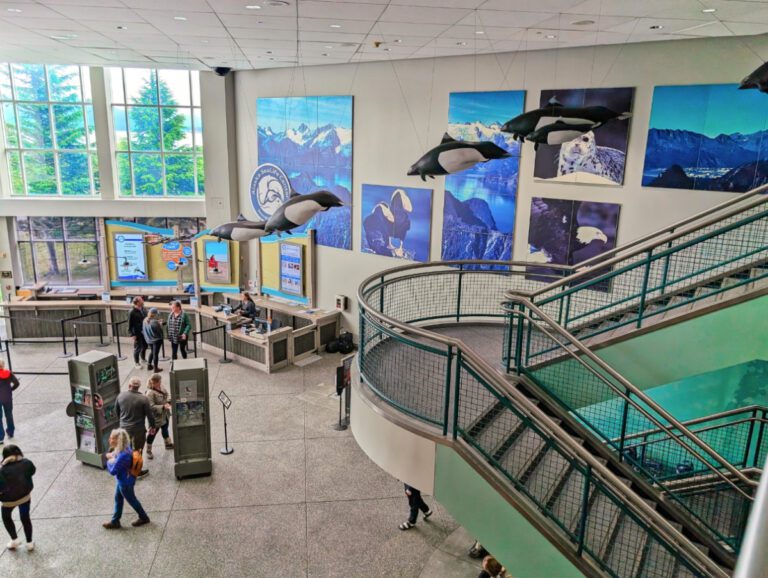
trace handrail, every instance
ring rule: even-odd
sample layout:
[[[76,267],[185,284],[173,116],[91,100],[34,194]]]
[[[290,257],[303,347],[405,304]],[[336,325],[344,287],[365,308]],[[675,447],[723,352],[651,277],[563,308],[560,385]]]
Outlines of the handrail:
[[[735,477],[747,485],[757,485],[754,481],[748,478],[709,446],[692,433],[687,427],[654,401],[638,388],[590,350],[584,344],[561,327],[528,299],[516,295],[512,300],[520,303],[538,316],[557,333],[603,371],[622,385],[630,394],[635,396],[670,424],[701,450]],[[663,431],[669,434],[671,438],[679,440],[672,431],[647,410],[632,400],[629,394],[622,391],[597,371],[572,352],[547,331],[539,326],[540,329],[556,342],[582,365],[607,385],[618,395],[632,405],[634,409],[638,411]],[[748,500],[752,500],[751,496],[734,484],[731,480],[715,467],[703,461],[714,473],[733,486]],[[510,311],[504,306],[508,313],[524,317],[533,323],[537,322],[528,315],[519,311]],[[694,449],[686,444],[682,444],[688,450]]]
[[[768,533],[768,475],[763,475],[760,481],[744,535],[740,555],[738,559],[733,578],[765,578],[768,567],[768,550],[765,546],[765,537]],[[763,471],[768,471],[768,461]]]
[[[754,189],[688,217],[624,244],[580,262],[572,266],[574,270],[597,263],[601,263],[608,256],[616,254],[643,243],[661,235],[673,232],[678,228],[689,224],[734,205],[742,204],[745,200],[762,193],[768,190],[768,184]],[[716,219],[711,219],[707,222],[698,225],[698,227],[707,226],[723,218],[719,217]],[[751,205],[748,207],[741,207],[740,212],[746,208],[750,208],[755,205]]]
[[[456,350],[468,366],[490,386],[514,401],[516,407],[528,417],[547,435],[558,441],[568,454],[581,460],[606,483],[610,490],[641,513],[645,522],[662,538],[675,547],[684,552],[688,559],[697,563],[711,576],[726,577],[726,573],[697,547],[690,542],[682,533],[639,496],[628,487],[602,462],[555,424],[549,416],[519,390],[513,387],[486,361],[460,339],[438,334],[425,329],[400,322],[378,311],[368,303],[366,289],[368,284],[382,278],[382,274],[371,276],[362,283],[358,291],[359,306],[370,318],[400,329],[405,333],[412,334],[432,339]],[[397,268],[400,271],[412,267],[406,266]]]
[[[768,202],[768,197],[761,196],[744,206],[735,208],[704,223],[697,223],[689,227],[669,233],[662,238],[652,243],[644,245],[636,242],[631,242],[606,253],[601,254],[586,261],[573,266],[576,272],[553,282],[539,289],[530,292],[517,290],[508,290],[508,297],[512,295],[523,295],[532,299],[540,295],[551,291],[565,285],[572,285],[584,277],[594,275],[593,267],[606,268],[675,240],[721,220],[738,214],[744,211]],[[750,197],[768,191],[768,185],[764,185],[749,192]],[[627,254],[616,255],[617,251],[622,251],[631,246],[641,245]],[[613,258],[606,259],[606,255],[615,254]],[[595,262],[595,265],[584,265],[589,262]],[[545,268],[551,268],[550,264],[546,264]],[[528,263],[529,267],[535,265]],[[544,267],[541,263],[538,267]]]

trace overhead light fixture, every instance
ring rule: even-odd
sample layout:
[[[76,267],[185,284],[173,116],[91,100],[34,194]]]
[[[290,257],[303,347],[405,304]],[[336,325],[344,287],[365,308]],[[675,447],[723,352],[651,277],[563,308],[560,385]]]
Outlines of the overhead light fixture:
[[[663,29],[663,25],[651,25],[649,28],[649,29],[654,30],[658,30]]]
[[[21,13],[23,12],[22,9],[14,8],[8,8],[7,11],[11,13]]]
[[[555,39],[558,37],[555,35],[549,34],[544,36],[546,37],[544,38],[549,39]]]
[[[481,30],[478,30],[474,32],[476,33],[474,34],[481,35],[485,34],[485,32]]]
[[[53,35],[49,37],[53,39],[56,40],[70,40],[78,38],[78,34],[64,34],[62,35]]]
[[[389,52],[391,51],[391,48],[385,48],[382,50]]]
[[[253,4],[249,5],[246,5],[245,8],[249,10],[259,10],[262,8],[261,5],[258,5]]]
[[[174,16],[173,19],[177,21],[187,21],[187,18],[183,16]]]
[[[399,44],[402,43],[402,39],[396,39],[392,42]]]
[[[115,29],[120,30],[126,30],[129,28],[126,26],[119,25],[115,27],[117,28]]]
[[[706,8],[701,10],[704,13],[714,13],[718,10],[714,8]]]
[[[284,0],[270,0],[266,3],[270,6],[275,7],[284,7],[289,5],[289,2],[288,2]]]
[[[207,40],[201,40],[201,43],[203,44],[207,44],[210,42]]]
[[[329,27],[335,29],[340,29],[341,27],[341,25],[339,24],[330,24]]]
[[[324,45],[324,48],[328,49],[332,49],[335,47],[332,45]]]
[[[575,26],[586,26],[590,25],[595,24],[594,20],[585,19],[587,20],[581,20],[572,22],[571,24]]]
[[[463,41],[459,41],[461,42],[456,42],[456,45],[461,46],[466,46],[467,44],[467,42]]]

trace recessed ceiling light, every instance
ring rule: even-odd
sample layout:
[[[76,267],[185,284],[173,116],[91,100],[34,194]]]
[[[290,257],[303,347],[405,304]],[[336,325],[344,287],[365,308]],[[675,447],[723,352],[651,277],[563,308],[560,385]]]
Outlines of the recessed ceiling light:
[[[127,30],[128,28],[127,26],[123,26],[120,25],[115,27],[117,28],[115,29],[120,30]]]
[[[474,34],[481,35],[485,34],[485,32],[481,30],[478,30],[474,32],[476,33]]]
[[[7,11],[13,13],[22,13],[22,10],[17,8],[8,8]]]
[[[334,29],[338,29],[341,28],[341,25],[337,24],[330,24],[329,27]]]
[[[663,25],[653,25],[649,27],[649,29],[654,30],[658,30],[663,29]]]
[[[590,25],[595,24],[594,20],[585,19],[587,20],[581,20],[572,22],[571,24],[577,26],[586,26]]]
[[[251,10],[258,10],[262,8],[260,5],[257,5],[254,4],[250,5],[246,5],[245,8]]]
[[[466,46],[467,44],[467,42],[461,41],[460,42],[456,42],[456,45],[461,46]]]
[[[57,40],[70,40],[78,38],[78,34],[64,34],[62,35],[52,35],[50,38]]]
[[[268,0],[267,4],[274,7],[281,7],[288,6],[289,4],[290,3],[284,0]]]
[[[177,21],[187,21],[187,18],[183,16],[174,16],[173,19]]]
[[[324,48],[328,49],[332,49],[335,47],[332,45],[324,45]]]
[[[704,13],[715,13],[717,10],[714,8],[706,8],[701,10]]]
[[[544,37],[547,39],[555,39],[558,37],[555,35],[549,34]]]
[[[201,40],[201,43],[206,44],[210,43],[209,42],[208,40]]]

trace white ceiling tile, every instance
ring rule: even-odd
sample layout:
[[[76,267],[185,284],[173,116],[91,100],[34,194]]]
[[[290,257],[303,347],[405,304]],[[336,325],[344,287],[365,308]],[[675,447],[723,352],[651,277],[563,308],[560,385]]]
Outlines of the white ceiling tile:
[[[736,22],[727,22],[723,24],[736,35],[755,35],[768,33],[768,24],[761,22],[754,23]]]
[[[379,41],[389,44],[400,44],[405,46],[420,47],[428,43],[432,39],[423,36],[419,37],[399,35],[385,35],[377,33],[373,33],[368,36],[368,42]]]
[[[449,36],[453,38],[470,39],[481,38],[479,39],[504,40],[519,37],[521,33],[524,29],[520,28],[482,27],[483,35],[475,34],[479,29],[472,26],[458,25],[450,28],[444,31],[440,36]]]
[[[221,23],[218,17],[212,12],[191,12],[167,10],[136,10],[135,13],[140,16],[143,20],[159,27],[166,24],[171,23],[179,27],[186,27],[209,26],[220,27]],[[177,21],[174,17],[185,17],[186,21]]]
[[[258,39],[296,39],[297,34],[295,29],[280,29],[260,28],[256,29],[244,28],[227,28],[233,38],[238,39],[242,38],[247,39],[251,38]]]
[[[336,32],[332,30],[324,31],[311,31],[301,30],[299,36],[302,41],[333,42],[348,42],[359,43],[365,40],[367,35],[362,33],[353,34]]]
[[[551,18],[551,13],[541,12],[510,12],[486,10],[478,10],[472,12],[460,21],[458,24],[481,27],[486,25],[490,26],[511,27],[515,27],[524,28],[536,25],[541,22]]]
[[[55,10],[65,17],[78,20],[82,19],[86,19],[94,21],[120,21],[128,23],[135,22],[142,22],[145,20],[133,10],[122,8],[118,8],[87,6],[60,6]]]
[[[407,6],[399,6],[389,5],[380,18],[380,22],[397,22],[416,23],[439,24],[455,24],[473,12],[466,9],[460,9],[429,7]]]
[[[295,51],[297,45],[296,41],[284,40],[278,40],[242,39],[238,42],[238,46],[246,52],[251,49],[270,49],[291,50]]]
[[[582,14],[559,14],[536,24],[537,28],[591,31],[604,30],[633,21],[637,18],[626,16],[613,16]],[[576,22],[587,22],[591,20],[592,24],[575,25]]]
[[[702,3],[698,0],[608,0],[587,0],[571,8],[563,11],[581,14],[601,14],[609,16],[630,16],[645,17],[656,16],[663,17],[665,12],[678,12],[682,10],[690,13],[689,18],[693,18],[695,14],[701,15]]]
[[[305,0],[299,4],[299,16],[303,18],[318,18],[335,19],[376,21],[381,15],[385,8],[383,5],[371,4],[365,4],[343,3],[328,1]]]
[[[126,6],[121,0],[40,0],[40,3],[55,8],[58,6],[64,6],[68,5],[73,6],[88,6],[111,7],[116,7],[120,8]]]
[[[400,35],[407,36],[419,36],[434,37],[440,34],[449,28],[449,25],[427,24],[401,23],[387,22],[378,22],[373,30],[373,33],[398,36]]]
[[[351,20],[331,19],[309,18],[299,18],[299,27],[304,30],[323,31],[330,31],[350,33],[368,33],[374,24],[374,21]],[[341,26],[337,29],[335,26]]]
[[[268,0],[206,0],[214,11],[220,14],[233,14],[254,15],[284,17],[296,17],[296,8],[295,1],[292,0],[288,6],[273,6],[269,5]],[[245,7],[248,5],[257,5],[261,7],[260,9],[249,9]]]
[[[179,11],[185,15],[189,12],[212,12],[213,10],[206,0],[122,0],[122,3],[129,8],[139,10],[168,10]]]
[[[584,0],[487,0],[482,6],[483,10],[515,11],[528,12],[533,11],[558,13],[566,11],[584,2]]]
[[[125,25],[117,24],[112,22],[108,23],[103,23],[87,21],[82,21],[82,23],[91,29],[111,38],[118,40],[125,39],[133,42],[140,43],[142,38],[157,35],[161,35],[155,27],[148,23],[133,23]],[[116,26],[125,26],[127,29],[120,30]]]
[[[259,28],[290,29],[295,30],[297,25],[295,17],[283,17],[252,15],[220,14],[220,19],[226,27],[247,28]]]
[[[61,16],[57,12],[43,5],[30,2],[0,2],[0,16],[11,15],[22,19],[45,18],[56,18]],[[19,10],[22,12],[15,12]]]
[[[42,18],[28,19],[12,17],[3,17],[3,19],[22,28],[27,28],[37,30],[55,30],[65,28],[73,30],[84,29],[84,25],[80,22],[60,17],[52,18]]]
[[[397,6],[415,6],[426,7],[449,8],[475,9],[483,5],[486,0],[392,0],[389,4]],[[503,3],[509,0],[501,0]]]

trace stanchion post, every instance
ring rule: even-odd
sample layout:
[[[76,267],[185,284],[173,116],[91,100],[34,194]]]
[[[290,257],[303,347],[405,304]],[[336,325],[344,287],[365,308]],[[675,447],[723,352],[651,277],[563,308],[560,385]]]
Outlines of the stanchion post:
[[[79,356],[79,342],[77,330],[77,325],[73,324],[74,339],[75,353],[76,356]]]
[[[7,369],[12,372],[12,364],[9,341],[6,338],[5,343],[5,349],[7,361]]]
[[[218,361],[222,364],[227,364],[232,362],[232,360],[227,358],[227,347],[226,343],[227,337],[227,325],[225,324],[221,326],[223,330],[223,357]]]
[[[112,328],[113,336],[116,341],[117,349],[117,359],[121,361],[126,359],[126,356],[122,355],[121,348],[121,344],[119,332],[118,327],[119,324],[114,321],[114,318],[112,321]]]
[[[62,345],[63,351],[59,358],[67,358],[73,355],[67,351],[67,345],[65,331],[65,327],[66,319],[60,320],[61,333]]]
[[[222,404],[224,420],[224,426],[225,446],[219,452],[224,455],[229,455],[234,452],[234,448],[228,447],[227,415],[227,409],[231,406],[231,402],[230,398],[226,394],[222,389],[219,394],[218,399]]]
[[[109,342],[104,341],[104,310],[98,310],[98,319],[99,337],[100,341],[99,342],[98,347],[105,347],[109,345]]]
[[[194,356],[196,358],[198,357],[197,342],[197,332],[193,332],[192,334],[193,338],[193,342]]]

